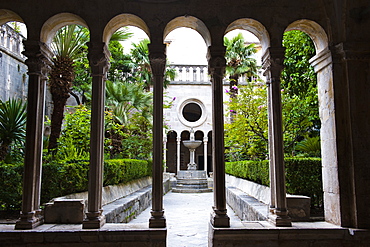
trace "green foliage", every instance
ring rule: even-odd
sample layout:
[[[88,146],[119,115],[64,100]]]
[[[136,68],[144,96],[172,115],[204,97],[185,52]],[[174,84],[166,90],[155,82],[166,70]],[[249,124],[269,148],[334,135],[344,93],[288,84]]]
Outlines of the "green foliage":
[[[124,135],[124,139],[122,140],[123,152],[124,157],[136,159],[150,159],[152,152],[152,122],[143,116],[139,113],[135,113],[132,118],[129,124],[125,126],[123,137]]]
[[[320,158],[286,158],[285,161],[286,183],[286,187],[287,193],[292,194],[299,195],[303,195],[311,197],[311,205],[316,206],[323,206],[323,196],[322,173],[322,167]]]
[[[287,194],[303,195],[311,197],[311,206],[323,206],[323,200],[322,178],[321,171],[321,159],[317,158],[285,158],[286,186]],[[226,162],[225,169],[226,173],[238,177],[245,179],[267,186],[269,186],[269,163],[268,159],[263,161],[248,161]]]
[[[315,73],[309,63],[309,59],[314,55],[314,46],[309,36],[299,31],[291,31],[284,34],[284,47],[286,47],[286,59],[284,63],[285,69],[283,70],[281,80],[283,89],[281,90],[282,106],[284,150],[286,156],[290,156],[295,155],[297,143],[306,138],[314,137],[319,135],[320,123],[318,111],[317,83]],[[267,95],[265,86],[256,82],[250,82],[247,86],[239,88],[239,92],[238,97],[231,97],[231,100],[227,104],[230,114],[230,123],[225,123],[225,146],[227,149],[227,159],[230,161],[264,159],[268,157],[268,129],[267,106]],[[230,95],[232,96],[232,92],[230,89]],[[311,156],[314,154],[305,154]]]
[[[88,153],[90,149],[90,133],[91,111],[81,104],[80,106],[69,108],[65,116],[64,126],[61,137],[58,140],[58,150],[56,153],[54,158],[58,160],[83,159],[88,159],[89,155]]]
[[[269,186],[269,162],[270,161],[266,160],[258,161],[242,161],[230,162],[226,162],[225,167],[225,171],[226,173],[240,178],[247,179],[254,182],[267,186]]]
[[[132,115],[139,112],[145,117],[150,118],[152,109],[152,93],[144,91],[142,87],[141,87],[136,84],[125,82],[116,82],[106,81],[106,104],[111,111],[112,111],[114,120],[122,125],[126,125],[132,117]]]
[[[304,156],[313,157],[320,157],[321,155],[321,150],[320,137],[318,136],[314,137],[310,137],[303,140],[296,145],[296,150],[300,151],[303,153],[300,155]]]
[[[24,146],[24,144],[26,133],[25,127],[26,123],[26,104],[21,101],[23,100],[15,99],[11,99],[5,102],[0,101],[0,161],[5,159],[9,151],[9,147],[12,145]]]
[[[76,160],[65,162],[57,162],[55,161],[43,164],[42,173],[41,198],[41,203],[45,203],[53,198],[73,193],[88,191],[88,182],[89,160]],[[23,164],[6,164],[0,161],[0,185],[2,189],[0,192],[0,210],[19,210],[21,206],[22,194],[22,186]],[[152,161],[136,160],[126,160],[106,160],[104,166],[104,186],[130,182],[130,181],[151,175]]]
[[[105,161],[104,172],[104,186],[115,184],[126,183],[133,180],[148,176],[151,176],[152,163],[144,160],[124,159],[114,159]]]
[[[287,97],[293,98],[295,102],[295,106],[292,110],[292,114],[297,115],[306,114],[306,121],[311,124],[307,125],[306,133],[298,133],[299,138],[318,135],[320,127],[320,120],[318,110],[317,82],[317,78],[313,68],[310,64],[309,60],[315,55],[315,47],[312,40],[308,35],[300,31],[295,30],[284,33],[283,46],[286,48],[285,53],[284,68],[281,75],[281,85]],[[288,122],[294,119],[289,117],[285,120]]]
[[[267,156],[268,134],[267,104],[266,99],[267,98],[266,87],[263,83],[252,82],[247,85],[240,88],[239,94],[237,98],[232,98],[228,104],[229,113],[232,118],[231,122],[225,124],[225,144],[227,156],[229,161],[243,160],[248,159],[265,159]]]
[[[241,32],[238,35],[230,39],[224,36],[224,44],[226,47],[226,51],[225,55],[226,61],[226,73],[229,77],[230,89],[230,94],[231,98],[235,98],[238,93],[238,80],[240,76],[245,75],[248,77],[257,77],[257,70],[258,68],[256,59],[250,57],[258,51],[255,47],[255,44],[251,44],[247,45]]]
[[[0,210],[19,210],[21,206],[22,196],[22,182],[23,168],[23,164],[7,164],[3,162],[0,162],[0,188],[1,186],[0,195]]]

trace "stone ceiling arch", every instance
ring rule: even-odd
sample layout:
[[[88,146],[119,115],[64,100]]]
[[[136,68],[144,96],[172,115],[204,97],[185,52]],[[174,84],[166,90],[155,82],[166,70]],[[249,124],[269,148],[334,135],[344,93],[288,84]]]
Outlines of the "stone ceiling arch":
[[[88,28],[88,26],[84,20],[80,17],[74,14],[70,13],[61,13],[56,15],[55,15],[48,19],[43,25],[41,30],[40,41],[49,44],[51,43],[53,38],[58,30],[64,26],[69,25],[75,24],[83,26],[87,28]]]
[[[10,10],[2,9],[0,9],[0,25],[2,25],[8,22],[13,21],[20,22],[24,23],[23,19],[17,14],[14,12]]]
[[[207,47],[211,46],[211,36],[209,31],[205,24],[199,19],[195,17],[191,16],[180,16],[170,21],[166,26],[164,30],[163,39],[164,40],[169,33],[177,28],[184,27],[190,28],[196,31],[201,35],[205,42],[207,46]]]
[[[148,36],[150,39],[150,32],[148,27],[144,21],[139,17],[135,15],[131,14],[120,14],[111,19],[107,24],[104,29],[103,36],[103,42],[108,43],[110,39],[114,32],[115,32],[120,28],[126,26],[134,26],[139,28],[143,30]]]
[[[293,30],[299,30],[304,32],[310,36],[314,43],[316,51],[317,54],[326,49],[327,49],[328,45],[328,37],[324,29],[317,23],[313,21],[305,19],[301,19],[303,20],[298,20],[292,23],[286,28],[285,32]]]
[[[268,32],[266,28],[259,22],[253,19],[247,18],[243,18],[233,21],[226,29],[225,34],[231,31],[238,29],[240,29],[248,31],[255,35],[259,40],[261,44],[263,53],[269,46],[270,48],[270,37]]]

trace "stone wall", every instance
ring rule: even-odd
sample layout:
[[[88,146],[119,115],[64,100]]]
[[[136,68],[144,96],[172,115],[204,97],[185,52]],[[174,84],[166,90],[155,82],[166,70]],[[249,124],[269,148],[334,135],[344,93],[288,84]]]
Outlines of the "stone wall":
[[[2,25],[0,28],[0,100],[5,101],[12,97],[24,99],[27,97],[27,81],[28,83],[27,67],[25,64],[25,57],[20,53],[23,49],[22,42],[24,38],[23,36],[16,32],[8,25]]]

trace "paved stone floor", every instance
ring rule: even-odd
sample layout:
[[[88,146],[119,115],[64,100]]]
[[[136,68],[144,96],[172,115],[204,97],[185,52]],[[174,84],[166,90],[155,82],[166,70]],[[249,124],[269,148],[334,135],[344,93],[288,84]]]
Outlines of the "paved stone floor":
[[[175,193],[169,192],[164,197],[164,207],[167,226],[167,247],[204,247],[208,246],[208,225],[210,221],[210,215],[213,203],[213,193]],[[151,208],[149,208],[140,214],[136,219],[133,220],[128,224],[148,223],[150,216],[150,212]],[[230,218],[231,227],[242,227],[242,224],[239,218],[234,214],[233,210],[228,207],[228,214]]]

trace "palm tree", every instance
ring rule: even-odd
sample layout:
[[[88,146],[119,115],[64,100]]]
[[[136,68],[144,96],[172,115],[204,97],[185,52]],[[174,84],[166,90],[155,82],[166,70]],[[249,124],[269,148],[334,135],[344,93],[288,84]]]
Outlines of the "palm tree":
[[[0,101],[0,161],[4,160],[8,152],[9,147],[13,142],[23,143],[25,139],[26,133],[25,127],[26,123],[26,105],[20,100],[12,99],[5,102]]]
[[[226,73],[229,77],[230,83],[230,97],[236,97],[238,91],[237,87],[239,78],[241,75],[245,75],[249,77],[256,75],[257,71],[257,64],[255,59],[250,56],[257,52],[254,44],[246,45],[242,33],[239,33],[238,35],[230,39],[224,36],[224,44],[226,47],[226,51],[225,55],[226,61]]]
[[[133,43],[133,47],[131,50],[131,66],[133,71],[134,77],[137,81],[144,84],[144,90],[149,91],[152,84],[153,86],[153,81],[149,57],[148,44],[150,43],[149,39],[145,39],[137,44]],[[164,78],[164,87],[166,88],[170,81],[175,79],[175,69],[168,67],[166,67]]]
[[[74,61],[81,56],[82,50],[82,46],[88,41],[89,37],[87,29],[77,25],[69,25],[60,29],[56,34],[53,40],[51,47],[54,54],[53,63],[54,63],[51,69],[49,80],[49,86],[52,97],[53,105],[53,109],[51,119],[51,133],[49,139],[48,149],[51,150],[57,148],[57,140],[60,136],[62,123],[64,116],[64,110],[67,100],[70,96],[71,89],[75,74],[74,73]]]
[[[152,101],[152,97],[151,93],[144,91],[142,87],[138,86],[137,84],[126,82],[116,82],[106,81],[106,105],[112,112],[114,116],[114,120],[118,123],[123,125],[127,124],[133,112],[140,112],[143,117],[150,118],[151,112]]]
[[[51,133],[49,139],[48,149],[51,150],[57,148],[57,140],[60,136],[62,123],[64,116],[64,110],[67,100],[72,93],[72,83],[75,77],[75,69],[74,64],[76,60],[86,58],[86,53],[87,51],[84,47],[89,38],[89,34],[86,28],[76,25],[69,25],[60,29],[55,36],[51,47],[54,53],[53,64],[50,74],[49,85],[53,103],[53,110],[51,118]],[[111,40],[121,41],[129,38],[132,34],[128,33],[126,29],[120,29],[112,35]]]

